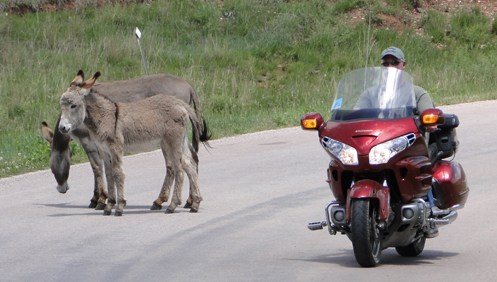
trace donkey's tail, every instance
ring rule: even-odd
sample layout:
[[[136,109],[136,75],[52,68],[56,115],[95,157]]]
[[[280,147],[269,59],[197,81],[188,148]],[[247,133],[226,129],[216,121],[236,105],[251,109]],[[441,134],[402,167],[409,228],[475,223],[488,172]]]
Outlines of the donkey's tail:
[[[193,87],[190,87],[190,103],[192,104],[195,111],[195,114],[200,122],[202,122],[202,118],[200,108],[198,95]]]
[[[212,135],[209,130],[207,124],[205,120],[201,114],[198,96],[196,92],[192,86],[190,92],[190,100],[193,105],[194,113],[197,118],[198,130],[198,135],[199,139],[195,140],[195,134],[196,133],[192,132],[194,137],[193,136],[192,144],[196,152],[198,152],[199,142],[203,142],[204,146],[211,147],[207,142],[212,139]],[[195,127],[192,120],[190,114],[190,119],[192,122],[192,131],[194,131]]]
[[[211,135],[208,131],[208,128],[206,123],[205,120],[200,121],[194,110],[189,106],[185,107],[187,109],[192,126],[192,144],[193,148],[197,153],[199,150],[199,143],[202,142],[205,146],[209,147],[211,146],[207,142],[211,139]]]

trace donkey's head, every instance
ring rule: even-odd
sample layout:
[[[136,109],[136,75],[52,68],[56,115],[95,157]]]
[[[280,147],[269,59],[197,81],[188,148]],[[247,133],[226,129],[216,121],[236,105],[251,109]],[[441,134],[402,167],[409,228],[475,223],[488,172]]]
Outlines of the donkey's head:
[[[97,78],[101,75],[100,72],[96,72],[92,78],[84,82],[84,73],[80,70],[77,75],[71,83],[70,86],[60,99],[61,111],[60,122],[57,128],[63,133],[67,133],[76,129],[85,119],[86,107],[83,99],[90,93],[92,87],[95,83]]]
[[[57,182],[57,190],[61,193],[66,193],[69,188],[67,181],[69,176],[70,163],[71,159],[71,151],[69,145],[71,141],[70,135],[61,133],[58,129],[60,115],[55,128],[55,132],[53,132],[44,120],[41,124],[41,132],[46,141],[50,143],[50,167],[53,174]]]

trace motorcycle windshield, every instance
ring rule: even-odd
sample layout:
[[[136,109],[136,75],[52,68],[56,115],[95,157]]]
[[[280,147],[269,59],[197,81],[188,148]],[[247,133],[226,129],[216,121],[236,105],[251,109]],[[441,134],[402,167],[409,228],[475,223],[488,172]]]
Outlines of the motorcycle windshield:
[[[414,116],[414,110],[416,107],[416,102],[412,77],[407,72],[394,68],[374,67],[355,70],[343,76],[340,80],[331,110],[332,114],[331,120],[337,120],[380,119],[385,120],[405,118]]]

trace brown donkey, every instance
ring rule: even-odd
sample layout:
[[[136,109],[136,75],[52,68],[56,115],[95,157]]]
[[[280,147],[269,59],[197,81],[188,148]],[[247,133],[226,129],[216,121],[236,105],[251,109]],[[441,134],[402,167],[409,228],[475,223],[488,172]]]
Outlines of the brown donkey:
[[[114,185],[108,187],[108,202],[104,210],[104,215],[110,215],[113,207],[117,204],[115,216],[122,215],[126,200],[124,191],[124,172],[122,168],[122,159],[124,152],[140,152],[154,150],[160,143],[167,165],[172,167],[172,174],[174,178],[175,186],[172,201],[165,212],[170,213],[181,203],[181,192],[185,171],[190,180],[192,203],[191,212],[197,212],[202,199],[198,186],[198,179],[197,168],[189,147],[186,129],[190,119],[192,126],[194,144],[198,142],[202,129],[202,125],[199,121],[193,109],[184,102],[169,95],[156,95],[139,101],[124,103],[114,102],[90,90],[100,75],[99,71],[90,79],[84,82],[84,73],[80,70],[60,100],[61,111],[58,129],[63,133],[69,133],[84,124],[88,130],[91,139],[95,141],[100,151],[105,152],[110,156],[111,170],[111,175]],[[159,197],[153,204],[160,205],[167,200],[172,181],[166,176]]]
[[[69,175],[71,156],[69,145],[71,138],[81,144],[87,155],[94,175],[94,194],[91,200],[89,207],[101,210],[105,208],[107,196],[107,186],[114,185],[110,172],[110,157],[103,152],[100,153],[95,143],[90,137],[87,129],[83,124],[69,134],[62,133],[58,130],[60,115],[53,132],[45,121],[40,126],[43,137],[51,144],[50,159],[50,164],[51,170],[58,184],[56,189],[61,193],[65,193],[69,190],[69,186],[67,182]],[[159,94],[173,95],[189,104],[193,105],[198,119],[202,121],[203,129],[200,137],[200,141],[207,141],[210,137],[207,131],[207,126],[201,117],[198,97],[192,86],[182,78],[173,75],[165,74],[158,74],[149,76],[127,80],[107,82],[95,84],[92,88],[93,91],[116,102],[131,102],[143,99]],[[191,207],[191,198],[190,196],[185,207]],[[191,154],[195,157],[198,150],[198,146]],[[160,209],[161,207],[154,205],[151,209]],[[168,167],[168,173],[172,173],[172,168]],[[107,182],[106,186],[104,181],[104,171]]]

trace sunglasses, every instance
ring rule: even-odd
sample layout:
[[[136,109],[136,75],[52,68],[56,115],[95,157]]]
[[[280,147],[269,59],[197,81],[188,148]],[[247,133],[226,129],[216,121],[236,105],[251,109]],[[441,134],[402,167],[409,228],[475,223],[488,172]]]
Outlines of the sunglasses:
[[[389,65],[396,66],[400,64],[402,62],[398,61],[393,61],[391,62],[382,62],[381,65],[385,66],[383,67],[388,67]]]

